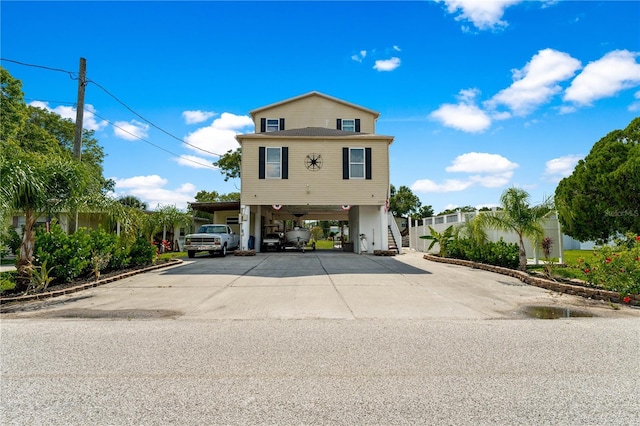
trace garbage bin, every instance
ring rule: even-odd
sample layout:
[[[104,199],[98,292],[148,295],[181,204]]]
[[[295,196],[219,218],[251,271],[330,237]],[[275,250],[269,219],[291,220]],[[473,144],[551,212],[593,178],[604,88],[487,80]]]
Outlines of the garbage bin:
[[[248,241],[248,248],[249,250],[253,250],[255,246],[255,236],[250,235]]]

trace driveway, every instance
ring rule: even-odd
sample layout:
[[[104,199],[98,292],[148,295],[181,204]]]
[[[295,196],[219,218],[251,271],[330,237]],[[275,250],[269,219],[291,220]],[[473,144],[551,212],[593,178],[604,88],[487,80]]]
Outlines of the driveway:
[[[135,318],[166,317],[185,319],[294,319],[319,318],[352,320],[369,318],[406,319],[482,319],[524,318],[523,309],[527,306],[555,306],[587,310],[595,316],[610,317],[640,316],[640,311],[631,309],[613,310],[607,303],[554,293],[524,284],[517,279],[471,268],[435,263],[423,259],[421,253],[411,252],[395,257],[382,257],[330,251],[309,252],[261,253],[252,257],[229,256],[225,258],[202,256],[188,260],[179,266],[147,273],[60,298],[34,303],[13,315],[42,317],[116,317]]]
[[[489,425],[534,424],[538,425],[637,424],[640,408],[638,350],[640,343],[639,311],[631,308],[613,309],[607,304],[548,292],[499,275],[463,267],[432,263],[413,252],[392,258],[325,252],[262,254],[253,257],[197,258],[178,267],[143,274],[66,297],[31,303],[2,317],[0,394],[7,396],[0,405],[2,425],[174,425],[193,424],[220,425]],[[525,317],[521,309],[528,305],[549,305],[585,309],[598,317],[542,320]]]

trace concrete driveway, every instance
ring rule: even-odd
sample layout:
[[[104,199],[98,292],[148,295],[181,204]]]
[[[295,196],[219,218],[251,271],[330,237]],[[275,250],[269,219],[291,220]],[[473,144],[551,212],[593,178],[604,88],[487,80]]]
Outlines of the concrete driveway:
[[[599,425],[638,424],[640,371],[638,361],[640,343],[639,310],[624,307],[616,311],[607,304],[548,292],[500,275],[425,261],[418,252],[390,258],[326,252],[260,254],[254,257],[197,258],[178,267],[147,273],[68,296],[29,304],[2,316],[0,347],[0,394],[7,396],[0,405],[2,425],[324,425]],[[526,317],[521,310],[526,305],[560,306],[587,310],[597,318],[576,318],[545,321]]]
[[[395,257],[382,257],[330,251],[263,253],[250,257],[228,256],[224,258],[204,256],[185,261],[182,265],[139,275],[76,294],[31,304],[13,314],[18,316],[143,318],[164,317],[187,319],[294,319],[319,318],[352,320],[369,318],[388,319],[474,319],[525,318],[523,310],[526,306],[555,306],[587,310],[595,316],[612,317],[640,316],[640,311],[632,309],[613,310],[609,304],[556,293],[521,283],[517,279],[471,268],[435,263],[423,259],[421,253],[411,252]]]

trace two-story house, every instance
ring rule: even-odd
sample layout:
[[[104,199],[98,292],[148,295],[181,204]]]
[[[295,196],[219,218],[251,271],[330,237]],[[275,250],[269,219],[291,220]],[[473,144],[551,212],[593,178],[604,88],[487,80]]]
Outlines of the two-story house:
[[[351,240],[357,253],[388,249],[388,235],[391,219],[386,207],[389,194],[389,147],[394,137],[375,134],[375,128],[378,112],[317,92],[312,92],[249,111],[255,125],[255,133],[235,136],[242,148],[240,216],[241,246],[247,249],[250,234],[259,242],[264,228],[278,220],[345,220],[349,222]]]

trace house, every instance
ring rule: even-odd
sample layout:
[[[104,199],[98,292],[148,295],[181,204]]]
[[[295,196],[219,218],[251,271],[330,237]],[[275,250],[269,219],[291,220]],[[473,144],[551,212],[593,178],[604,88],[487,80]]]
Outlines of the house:
[[[241,176],[241,193],[239,223],[242,249],[248,248],[250,235],[260,242],[264,228],[279,221],[330,220],[348,221],[355,253],[371,253],[375,250],[389,250],[389,231],[397,228],[387,207],[389,192],[389,149],[394,137],[376,134],[375,128],[378,112],[314,91],[249,111],[255,125],[255,132],[235,136],[242,149]]]

